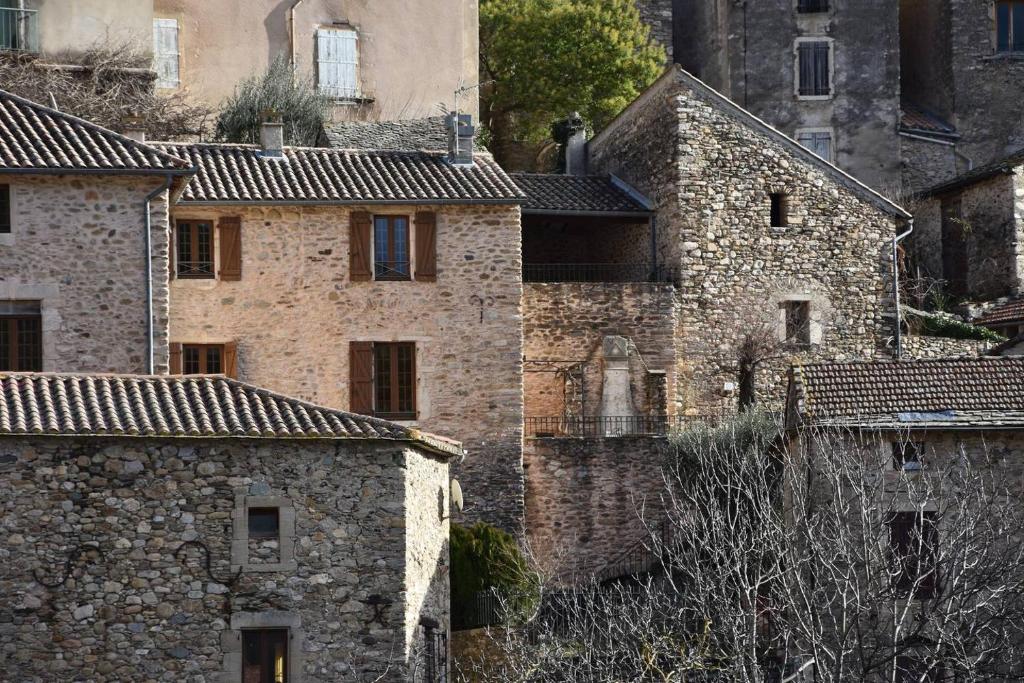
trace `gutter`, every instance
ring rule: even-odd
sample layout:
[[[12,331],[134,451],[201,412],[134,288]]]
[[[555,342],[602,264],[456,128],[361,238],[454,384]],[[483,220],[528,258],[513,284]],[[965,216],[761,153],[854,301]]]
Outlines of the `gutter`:
[[[902,325],[900,293],[898,249],[899,243],[913,232],[914,226],[914,220],[912,218],[908,220],[908,229],[904,232],[894,237],[892,244],[893,274],[893,289],[895,309],[895,357],[898,361],[902,356]]]
[[[152,238],[151,201],[164,192],[170,192],[173,182],[174,174],[167,174],[163,185],[154,190],[147,195],[144,202],[145,259],[146,285],[146,312],[147,316],[146,333],[147,343],[146,372],[150,375],[154,374],[154,314],[153,305]],[[170,202],[170,197],[168,203],[168,211]]]
[[[296,37],[296,33],[295,29],[296,23],[296,10],[304,0],[295,0],[289,8],[289,32],[291,64],[293,73],[297,70]]]

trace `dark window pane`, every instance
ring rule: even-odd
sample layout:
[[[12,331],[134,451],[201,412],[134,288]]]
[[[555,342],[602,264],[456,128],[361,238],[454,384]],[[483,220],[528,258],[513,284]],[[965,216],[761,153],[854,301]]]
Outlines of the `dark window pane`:
[[[895,442],[892,444],[893,454],[893,464],[895,469],[900,470],[916,470],[921,469],[922,455],[924,451],[924,444],[917,442]]]
[[[287,653],[288,633],[287,629],[243,630],[242,638],[243,660],[242,683],[288,683],[287,672]]]
[[[398,381],[399,393],[397,410],[401,413],[410,413],[414,411],[414,351],[413,346],[406,344],[397,346],[398,364]]]
[[[248,508],[248,529],[250,538],[278,538],[279,534],[279,513],[278,508]]]
[[[42,370],[42,353],[41,320],[37,317],[32,318],[17,319],[18,358],[18,370],[23,371],[37,372]]]
[[[1011,11],[1010,3],[1006,2],[997,3],[996,14],[997,51],[1004,52],[1010,50],[1011,27],[1011,23],[1010,19]]]
[[[183,374],[199,374],[202,372],[201,359],[201,348],[194,346],[184,346],[182,350],[182,368]]]
[[[922,599],[931,597],[937,585],[937,571],[935,555],[938,541],[935,512],[893,512],[888,522],[890,533],[890,555],[892,566],[894,588],[898,596],[906,597],[912,593],[914,598]]]
[[[788,208],[785,194],[770,194],[770,201],[771,205],[770,214],[771,227],[786,227],[788,224]]]
[[[374,379],[375,401],[375,411],[382,413],[392,413],[392,389],[391,344],[374,344],[375,367]]]
[[[1017,2],[1012,5],[1012,21],[1011,30],[1012,34],[1011,49],[1016,52],[1024,51],[1024,3]]]
[[[177,265],[179,274],[186,274],[190,271],[192,259],[192,255],[191,225],[186,223],[179,223],[177,231]]]
[[[374,220],[374,265],[375,279],[386,280],[406,280],[410,278],[409,247],[408,243],[409,235],[408,217],[398,216],[376,216]]]
[[[395,217],[393,221],[394,258],[393,256],[394,266],[397,274],[409,276],[408,232],[408,222],[406,218],[402,217]]]
[[[374,257],[376,262],[385,262],[389,261],[388,252],[389,239],[388,220],[386,217],[376,217],[374,220]]]
[[[223,372],[222,367],[222,350],[220,346],[207,346],[205,350],[206,360],[206,367],[205,372],[208,374],[219,374]]]
[[[0,371],[10,371],[14,370],[13,363],[11,356],[11,339],[12,335],[10,331],[13,326],[13,321],[0,318]]]
[[[824,12],[828,10],[828,0],[799,0],[798,5],[798,12],[807,13]]]
[[[177,227],[177,259],[176,269],[179,276],[187,277],[212,278],[214,273],[213,262],[212,227],[211,223],[189,222],[178,222]]]
[[[10,194],[10,187],[7,185],[0,185],[0,233],[7,233],[11,232],[11,217]]]

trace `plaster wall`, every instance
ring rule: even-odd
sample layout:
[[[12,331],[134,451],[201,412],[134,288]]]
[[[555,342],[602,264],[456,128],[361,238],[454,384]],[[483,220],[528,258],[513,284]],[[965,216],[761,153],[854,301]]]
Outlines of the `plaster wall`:
[[[152,50],[153,32],[153,0],[135,0],[128,2],[115,0],[26,0],[24,8],[38,10],[38,25],[40,49],[44,54],[51,55],[66,51],[79,52],[98,45],[108,43],[132,43],[147,51]]]

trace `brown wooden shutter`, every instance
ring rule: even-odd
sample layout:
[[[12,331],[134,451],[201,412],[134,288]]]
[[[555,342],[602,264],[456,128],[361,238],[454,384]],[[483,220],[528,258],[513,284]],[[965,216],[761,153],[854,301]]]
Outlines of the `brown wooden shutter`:
[[[415,242],[416,248],[415,279],[419,281],[436,281],[436,214],[432,212],[418,212],[415,217]]]
[[[173,342],[169,344],[169,373],[172,375],[182,375],[182,344],[180,343]]]
[[[350,280],[355,281],[367,281],[372,279],[371,240],[371,218],[368,212],[352,212],[350,219]]]
[[[237,369],[237,342],[226,342],[223,347],[223,358],[224,374],[228,377],[236,380],[238,376]]]
[[[241,253],[241,222],[239,217],[221,217],[218,222],[218,236],[220,244],[220,270],[219,275],[221,280],[236,281],[241,279],[242,272]]]
[[[350,401],[349,410],[355,413],[373,415],[373,342],[350,342]]]

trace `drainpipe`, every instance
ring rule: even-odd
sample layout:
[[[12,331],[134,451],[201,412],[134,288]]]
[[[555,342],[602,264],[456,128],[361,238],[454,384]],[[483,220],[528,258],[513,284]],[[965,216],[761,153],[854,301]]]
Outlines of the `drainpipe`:
[[[895,358],[899,360],[902,356],[902,343],[900,291],[899,276],[898,247],[899,243],[913,232],[914,224],[913,218],[908,220],[908,229],[904,232],[893,238],[892,247],[893,269],[893,289],[895,308],[896,323],[895,330]]]
[[[153,299],[152,246],[151,223],[151,214],[150,210],[152,200],[161,194],[170,190],[172,186],[173,176],[168,174],[163,185],[147,195],[144,202],[145,249],[146,293],[147,333],[147,359],[146,372],[150,375],[154,374],[154,322]],[[169,198],[168,200],[168,213],[169,211]]]
[[[296,40],[296,33],[295,29],[296,21],[296,10],[303,0],[295,0],[289,8],[289,35],[290,47],[291,65],[294,73],[297,69]]]

